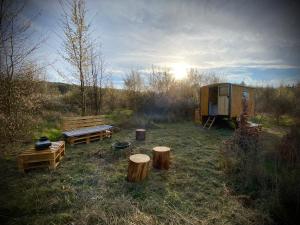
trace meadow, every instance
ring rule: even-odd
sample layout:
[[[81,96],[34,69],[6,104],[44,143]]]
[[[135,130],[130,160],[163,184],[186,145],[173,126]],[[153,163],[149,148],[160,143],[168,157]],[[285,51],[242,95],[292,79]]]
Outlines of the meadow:
[[[227,178],[220,167],[220,150],[223,141],[232,136],[233,130],[226,128],[213,129],[208,131],[190,122],[182,123],[162,123],[147,131],[146,141],[142,142],[134,141],[135,129],[123,129],[119,132],[114,134],[112,139],[107,139],[86,145],[67,146],[65,157],[54,172],[47,169],[30,171],[24,175],[18,172],[14,153],[1,159],[1,190],[2,194],[0,200],[1,224],[144,224],[254,224],[267,220],[262,212],[258,211],[252,207],[244,207],[241,198],[230,191],[227,185]],[[147,179],[140,183],[130,183],[126,181],[128,155],[132,153],[143,153],[151,156],[151,149],[158,145],[170,146],[172,150],[172,163],[169,171],[159,171],[152,168]],[[132,148],[123,151],[111,149],[111,144],[117,140],[127,140],[133,143]]]

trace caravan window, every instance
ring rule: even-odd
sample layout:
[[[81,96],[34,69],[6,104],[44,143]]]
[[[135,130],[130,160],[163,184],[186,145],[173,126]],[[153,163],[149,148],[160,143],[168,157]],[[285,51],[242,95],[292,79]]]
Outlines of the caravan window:
[[[219,89],[219,96],[229,96],[229,90],[228,86],[220,86]]]
[[[244,88],[242,93],[242,97],[246,99],[247,101],[249,98],[249,94],[248,89]]]

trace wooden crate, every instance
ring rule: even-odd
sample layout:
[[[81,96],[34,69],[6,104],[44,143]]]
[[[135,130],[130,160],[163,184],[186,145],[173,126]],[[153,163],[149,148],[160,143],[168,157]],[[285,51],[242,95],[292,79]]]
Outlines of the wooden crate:
[[[82,143],[86,143],[87,144],[93,141],[100,140],[106,138],[111,138],[112,136],[112,132],[108,130],[105,130],[105,131],[93,133],[86,135],[79,136],[69,137],[66,139],[69,144],[73,145]]]
[[[59,141],[57,142],[52,142],[52,145],[47,149],[38,151],[33,147],[21,153],[18,157],[18,164],[19,170],[20,172],[24,172],[29,169],[41,167],[47,167],[50,169],[55,169],[58,165],[65,154],[65,142],[63,141]]]

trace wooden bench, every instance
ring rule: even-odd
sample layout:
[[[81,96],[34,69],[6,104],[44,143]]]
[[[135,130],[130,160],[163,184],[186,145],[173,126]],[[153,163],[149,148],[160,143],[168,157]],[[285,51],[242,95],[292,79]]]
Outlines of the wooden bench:
[[[71,144],[72,145],[82,143],[88,143],[105,138],[111,138],[112,134],[112,129],[113,127],[109,125],[105,125],[106,119],[102,116],[86,116],[82,117],[67,117],[63,118],[63,130],[64,130],[63,134],[67,143]]]
[[[48,149],[42,150],[37,150],[33,147],[29,149],[26,150],[19,155],[18,156],[18,164],[19,170],[20,172],[24,172],[29,169],[41,167],[47,167],[50,169],[55,169],[58,165],[65,154],[65,142],[63,141],[60,141],[56,142],[52,142],[52,144]]]

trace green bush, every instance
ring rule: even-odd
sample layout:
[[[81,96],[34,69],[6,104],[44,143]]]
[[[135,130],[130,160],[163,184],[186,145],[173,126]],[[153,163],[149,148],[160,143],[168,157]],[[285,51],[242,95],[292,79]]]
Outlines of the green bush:
[[[111,114],[106,115],[105,118],[110,119],[114,122],[113,123],[119,126],[123,126],[127,124],[132,117],[133,115],[133,110],[125,109],[116,109],[118,110],[114,110]]]
[[[286,115],[281,116],[280,119],[279,123],[277,123],[276,118],[270,114],[265,114],[265,113],[263,114],[258,114],[250,119],[252,122],[261,124],[264,126],[262,127],[270,128],[276,126],[282,126],[287,127],[291,126],[294,122],[295,120],[292,116]]]
[[[49,137],[47,138],[51,141],[56,141],[60,140],[60,139],[62,136],[62,131],[58,129],[54,128],[47,128],[41,131],[42,132],[37,132],[34,136],[35,141],[36,140],[43,136]]]

